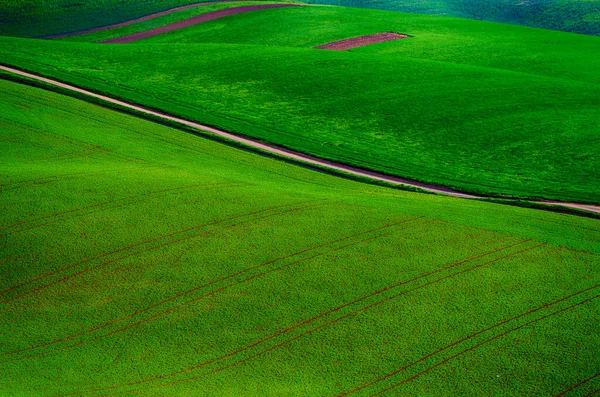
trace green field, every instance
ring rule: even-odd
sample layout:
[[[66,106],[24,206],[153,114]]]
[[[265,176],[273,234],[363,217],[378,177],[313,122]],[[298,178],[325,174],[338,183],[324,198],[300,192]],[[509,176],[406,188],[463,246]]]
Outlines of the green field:
[[[3,395],[272,395],[339,395],[363,387],[351,395],[370,395],[393,387],[386,395],[417,396],[554,395],[599,372],[597,325],[600,306],[600,228],[597,220],[467,200],[407,192],[349,181],[241,150],[40,89],[0,80],[0,214],[1,247],[0,316],[0,389]],[[600,387],[599,378],[579,386],[572,395],[581,395]]]
[[[537,0],[529,1],[507,0],[379,0],[306,0],[307,3],[332,5],[418,13],[449,16],[514,24],[600,36],[600,0]]]
[[[413,179],[482,194],[600,203],[599,153],[600,111],[598,105],[600,90],[600,38],[491,23],[439,17],[346,8],[313,6],[259,11],[221,19],[128,45],[108,45],[0,38],[1,61],[228,130],[326,158]],[[340,53],[311,49],[315,45],[352,36],[395,30],[415,37]]]
[[[600,35],[600,0],[535,0],[531,1],[507,0],[334,0],[306,0],[307,3],[343,6],[450,16],[515,24],[594,35]],[[143,1],[121,0],[97,0],[87,1],[65,0],[48,0],[35,2],[23,0],[4,0],[0,17],[0,35],[34,37],[71,32],[118,23],[179,6],[203,2],[199,0],[147,0]]]

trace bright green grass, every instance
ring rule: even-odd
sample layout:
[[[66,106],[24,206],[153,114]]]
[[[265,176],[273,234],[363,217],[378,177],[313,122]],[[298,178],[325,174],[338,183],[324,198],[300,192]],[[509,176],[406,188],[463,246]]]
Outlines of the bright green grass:
[[[246,2],[229,2],[218,4],[207,4],[201,7],[178,11],[173,13],[149,20],[122,27],[91,33],[65,37],[58,40],[70,41],[91,42],[99,42],[151,29],[206,13],[233,7],[238,7],[247,5],[268,4],[273,2],[248,1]]]
[[[398,191],[344,180],[243,151],[42,90],[0,80],[0,223],[1,243],[0,390],[6,395],[119,394],[130,391],[135,395],[287,395],[308,396],[335,395],[359,387],[472,334],[534,309],[541,309],[508,322],[438,353],[356,395],[368,395],[408,378],[494,336],[500,336],[395,389],[390,395],[414,396],[553,395],[598,372],[600,287],[581,292],[600,283],[600,228],[597,220],[458,199]],[[600,386],[596,380],[579,388],[587,392]],[[582,293],[548,307],[541,306],[578,292]],[[376,295],[369,294],[396,285]]]
[[[323,157],[410,178],[486,194],[552,198],[568,201],[600,202],[599,153],[600,112],[598,106],[600,78],[599,38],[482,22],[399,13],[331,7],[300,7],[248,13],[214,21],[131,45],[95,45],[3,38],[0,47],[2,61],[229,130]],[[410,39],[380,44],[341,53],[310,49],[314,45],[351,36],[394,30],[415,36]]]

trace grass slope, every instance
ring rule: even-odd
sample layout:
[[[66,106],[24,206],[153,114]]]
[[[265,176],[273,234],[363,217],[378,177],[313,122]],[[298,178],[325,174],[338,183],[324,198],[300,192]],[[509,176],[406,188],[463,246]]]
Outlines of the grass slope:
[[[335,395],[368,385],[352,395],[367,395],[407,381],[386,394],[408,396],[553,395],[598,372],[600,281],[599,221],[479,202],[399,191],[343,180],[236,149],[57,94],[0,80],[0,233],[2,278],[0,282],[0,390],[6,395],[123,394],[132,395]],[[600,386],[595,379],[577,389],[584,393]],[[392,376],[369,385],[387,374]]]
[[[26,0],[5,0],[0,7],[0,35],[29,37],[46,36],[94,28],[123,22],[179,6],[203,2],[199,0],[146,0],[142,1],[102,0],[81,1],[69,0],[30,1]]]
[[[593,35],[600,35],[600,0],[588,0],[584,1],[576,0],[529,0],[525,1],[515,0],[380,0],[307,0],[306,3],[317,4],[328,4],[332,5],[429,14],[451,16],[472,19],[507,23]]]
[[[270,4],[266,2],[254,1],[249,1],[245,2],[227,2],[215,4],[207,4],[200,7],[174,12],[170,14],[162,16],[130,25],[96,32],[64,37],[57,40],[87,42],[99,42],[151,29],[162,26],[206,13],[224,9],[248,5]]]
[[[2,38],[0,54],[5,62],[236,132],[338,161],[478,193],[600,203],[600,181],[593,173],[599,166],[600,143],[598,139],[600,112],[597,99],[600,94],[600,38],[482,22],[418,15],[333,7],[301,7],[292,9],[265,10],[211,22],[125,46],[112,46]],[[374,45],[342,53],[310,49],[315,45],[352,36],[393,30],[415,36],[411,39]]]

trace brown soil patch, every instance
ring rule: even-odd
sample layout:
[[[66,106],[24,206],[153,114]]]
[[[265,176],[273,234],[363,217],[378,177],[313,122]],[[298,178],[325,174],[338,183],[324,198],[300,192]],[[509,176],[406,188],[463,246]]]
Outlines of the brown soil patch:
[[[46,36],[45,39],[54,39],[61,38],[78,35],[94,33],[97,32],[122,27],[141,22],[156,18],[176,12],[211,4],[215,4],[222,3],[229,0],[227,0],[220,2],[204,2],[187,5],[174,8],[135,19],[116,24],[101,27],[85,30],[61,34]]]
[[[116,38],[104,41],[101,43],[120,43],[118,44],[128,43],[144,39],[150,37],[166,33],[180,29],[192,26],[205,22],[229,16],[252,11],[273,8],[278,8],[299,6],[295,4],[264,4],[262,5],[258,5],[234,7],[207,13],[153,29]]]
[[[409,35],[387,32],[385,33],[381,33],[361,36],[342,40],[328,43],[314,47],[314,48],[331,50],[342,51],[362,46],[364,46],[376,43],[409,38]]]

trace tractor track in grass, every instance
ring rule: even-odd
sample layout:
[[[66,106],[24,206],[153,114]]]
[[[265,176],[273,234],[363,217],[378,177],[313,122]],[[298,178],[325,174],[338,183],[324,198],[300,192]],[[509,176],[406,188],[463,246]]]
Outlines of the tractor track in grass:
[[[80,266],[84,264],[135,248],[141,246],[169,238],[192,231],[219,224],[228,221],[272,211],[294,205],[307,204],[315,200],[269,207],[264,209],[242,214],[233,215],[204,224],[198,225],[178,231],[162,235],[117,249],[103,254],[88,258],[74,264],[66,266],[28,280],[0,292],[0,296],[14,290]],[[194,238],[206,233],[210,233],[241,224],[240,222],[231,225],[227,225],[223,227],[168,242],[154,247],[141,250],[134,253],[130,253],[122,257],[110,260],[101,264],[87,268],[81,271],[45,285],[39,286],[32,290],[18,294],[0,303],[5,304],[37,291],[66,280],[93,269],[118,261],[147,252],[156,250],[172,244]],[[268,216],[280,215],[286,212],[276,212]],[[246,220],[244,223],[250,222]]]
[[[199,184],[173,188],[149,192],[117,199],[101,202],[86,206],[65,211],[55,213],[41,217],[25,220],[2,228],[0,231],[5,232],[1,235],[10,235],[27,231],[59,222],[65,220],[88,215],[102,211],[139,203],[145,200],[157,197],[165,197],[160,195],[164,193],[179,192],[195,188],[202,188],[219,187],[236,185],[244,185],[240,183],[222,183],[218,184]],[[49,222],[37,224],[16,230],[6,232],[7,230],[16,228],[27,224],[59,217],[61,219],[55,219]],[[111,204],[119,203],[125,201],[131,201],[124,204],[103,208]],[[82,213],[77,213],[91,209],[96,209],[98,210]],[[76,214],[69,217],[61,217],[64,215],[72,214]],[[5,291],[0,291],[0,295],[4,292]]]
[[[388,175],[374,171],[367,170],[328,160],[322,159],[302,153],[240,136],[205,125],[187,120],[103,95],[68,84],[0,64],[0,70],[38,81],[46,84],[90,97],[148,116],[170,121],[210,135],[217,136],[244,146],[290,160],[306,166],[322,168],[335,175],[342,176],[346,174],[399,186],[406,186],[420,189],[428,192],[462,198],[473,199],[484,199],[488,197],[465,193],[448,188]],[[600,206],[587,204],[551,201],[542,201],[536,202],[528,201],[534,203],[548,204],[559,207],[563,207],[591,212],[600,215]]]
[[[272,4],[264,4],[233,7],[206,13],[176,22],[140,32],[102,41],[100,43],[111,44],[122,44],[134,42],[158,35],[193,26],[202,23],[238,14],[266,9],[293,7],[301,6],[299,4],[283,3],[276,3]]]
[[[471,334],[448,345],[424,356],[396,370],[347,392],[338,395],[335,397],[344,397],[358,392],[394,376],[434,356],[462,343],[501,326],[511,322],[535,313],[582,294],[598,288],[600,284],[596,284],[596,285],[583,289],[549,303],[544,304],[521,314],[514,316],[483,329]]]
[[[83,392],[78,394],[101,392],[126,387],[136,386],[147,383],[168,378],[190,372],[244,352],[303,326],[371,297],[380,295],[387,291],[450,268],[520,245],[532,241],[527,239],[461,261],[455,262],[448,266],[392,285],[319,314],[235,351],[228,353],[224,355],[182,370],[131,383]],[[325,327],[387,302],[413,291],[418,290],[439,282],[493,263],[506,259],[511,258],[545,245],[544,243],[518,251],[449,275],[441,277],[416,287],[382,299],[322,324],[278,344],[265,349],[255,354],[209,372],[192,377],[174,381],[157,387],[163,387],[218,373],[243,363],[317,331]],[[70,394],[64,396],[77,395]]]
[[[503,332],[483,341],[478,343],[451,356],[429,367],[402,381],[394,384],[376,393],[370,395],[370,397],[377,396],[394,389],[397,387],[410,382],[431,371],[438,367],[442,366],[448,362],[461,356],[482,346],[528,326],[546,319],[563,313],[586,304],[596,299],[600,298],[600,294],[594,296],[543,316],[532,320]]]
[[[555,396],[556,397],[561,397],[572,391],[589,382],[595,379],[596,378],[600,377],[600,372],[597,373],[583,380],[572,386],[560,393]],[[586,395],[586,396],[590,396],[595,394],[599,392],[600,390],[600,389],[596,389],[598,390],[594,390]]]
[[[266,266],[292,258],[308,252],[312,251],[338,243],[382,230],[391,228],[423,218],[424,217],[418,217],[384,225],[374,229],[368,230],[305,249],[294,253],[270,260],[257,265],[225,276],[195,287],[163,300],[143,309],[100,325],[95,326],[81,333],[71,335],[38,345],[3,353],[0,353],[0,357],[7,356],[33,350],[44,347],[71,340],[118,323],[146,312],[182,297],[186,296],[192,293],[226,280],[242,275],[248,272],[262,268]]]
[[[46,284],[41,285],[25,292],[20,293],[4,301],[0,302],[2,306],[30,295],[35,294],[50,287],[60,284],[87,273],[91,271],[103,268],[108,265],[160,249],[185,241],[197,238],[201,236],[208,236],[221,231],[244,224],[253,223],[257,221],[275,216],[285,215],[289,213],[299,211],[327,204],[314,204],[303,207],[298,207],[287,210],[266,215],[257,218],[253,218],[249,220],[227,225],[172,241],[167,242],[163,244],[142,250],[89,267]],[[125,267],[131,266],[127,264]]]
[[[111,331],[105,334],[64,347],[54,350],[61,351],[99,340],[128,330],[151,321],[155,319],[178,309],[225,290],[262,277],[274,272],[279,271],[294,265],[366,242],[397,233],[426,223],[413,223],[406,227],[389,232],[381,234],[368,238],[364,238],[346,245],[327,250],[312,256],[291,262],[275,268],[269,269],[210,291],[204,294],[154,314],[149,317],[127,325],[119,329]],[[229,279],[246,272],[247,271],[241,271],[204,285],[192,289],[170,298],[127,316],[115,320],[103,325],[93,328],[88,331],[69,337],[54,341],[41,345],[6,353],[0,354],[0,356],[5,356],[35,349],[39,347],[44,347],[76,338],[117,323],[184,296],[210,285]],[[334,241],[301,251],[297,253],[273,260],[247,270],[259,268],[307,252],[330,245],[386,229],[391,228],[423,218],[424,217],[418,217],[386,225],[342,238]],[[19,361],[31,358],[45,356],[44,352],[32,355],[21,357],[15,360],[9,360],[1,362]]]
[[[590,397],[596,395],[600,393],[600,388],[599,388],[597,389],[596,389],[590,392],[583,397]]]

